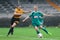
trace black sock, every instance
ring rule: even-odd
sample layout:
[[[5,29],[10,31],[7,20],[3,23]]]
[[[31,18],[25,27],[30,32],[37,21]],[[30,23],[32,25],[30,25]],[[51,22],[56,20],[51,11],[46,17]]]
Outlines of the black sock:
[[[13,35],[14,29],[13,27],[11,30],[11,35]]]
[[[13,27],[11,27],[8,33],[9,36],[10,33],[13,34]]]
[[[37,34],[41,33],[37,30],[37,32],[36,30]]]

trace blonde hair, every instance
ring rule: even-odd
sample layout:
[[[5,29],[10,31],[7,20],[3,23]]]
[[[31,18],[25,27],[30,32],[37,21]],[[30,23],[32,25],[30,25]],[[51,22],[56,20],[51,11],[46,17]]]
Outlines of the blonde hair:
[[[38,8],[38,6],[36,5],[34,5],[34,8]]]

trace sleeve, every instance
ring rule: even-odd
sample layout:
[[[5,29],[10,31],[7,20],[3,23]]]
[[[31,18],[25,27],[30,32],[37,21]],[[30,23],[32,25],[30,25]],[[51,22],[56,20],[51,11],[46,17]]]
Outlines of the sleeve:
[[[43,18],[43,12],[39,12],[39,13]]]
[[[43,17],[43,13],[41,13],[42,18]]]
[[[33,12],[32,11],[29,15],[29,17],[33,16]]]

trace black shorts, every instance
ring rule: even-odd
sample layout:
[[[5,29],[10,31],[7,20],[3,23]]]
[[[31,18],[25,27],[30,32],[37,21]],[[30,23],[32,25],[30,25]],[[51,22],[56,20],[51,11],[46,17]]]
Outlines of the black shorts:
[[[19,22],[20,21],[19,18],[14,18],[13,16],[11,20],[11,24],[12,26],[14,22],[18,21]]]

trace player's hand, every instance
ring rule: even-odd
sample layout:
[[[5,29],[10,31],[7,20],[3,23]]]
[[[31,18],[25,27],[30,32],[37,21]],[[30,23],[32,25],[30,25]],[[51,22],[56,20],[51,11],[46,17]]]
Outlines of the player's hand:
[[[25,20],[21,21],[24,22],[25,22]]]
[[[33,10],[29,10],[29,14],[31,11]]]

